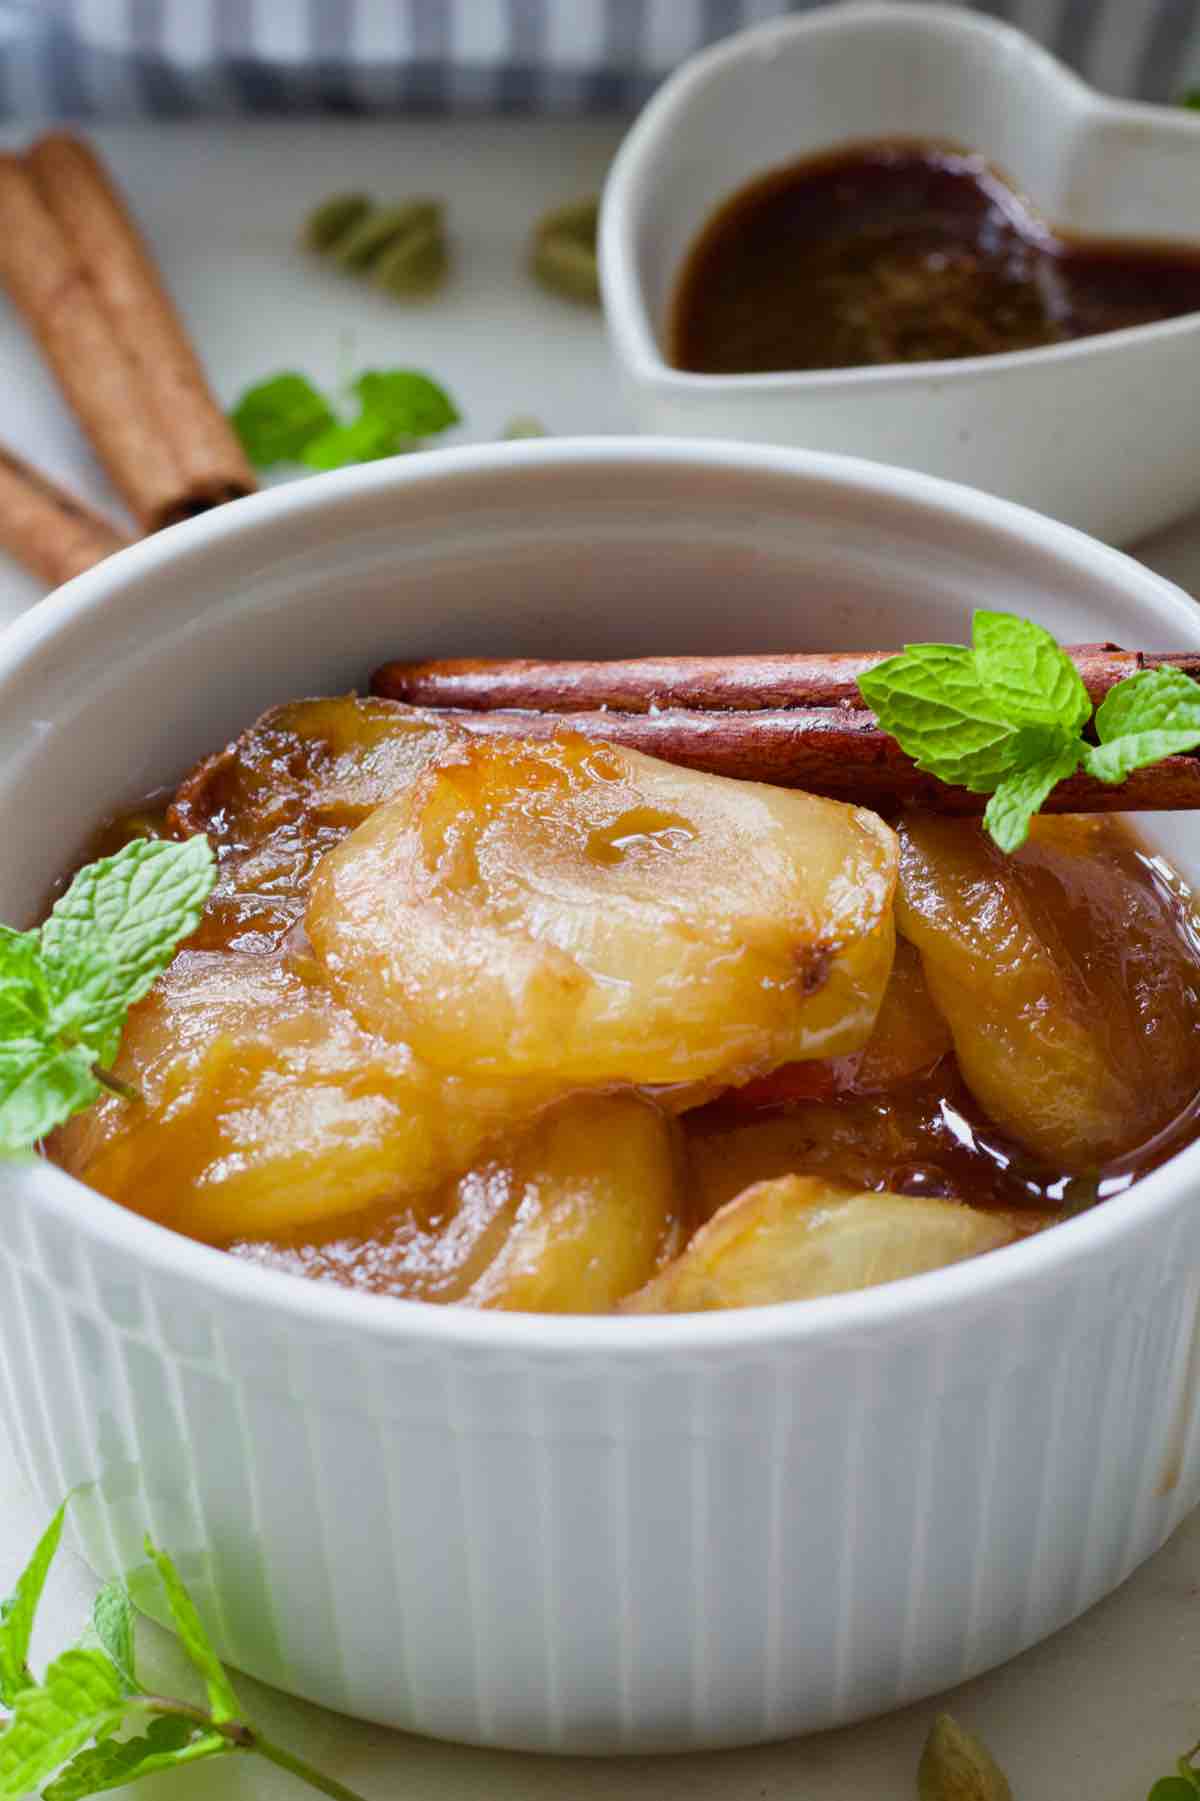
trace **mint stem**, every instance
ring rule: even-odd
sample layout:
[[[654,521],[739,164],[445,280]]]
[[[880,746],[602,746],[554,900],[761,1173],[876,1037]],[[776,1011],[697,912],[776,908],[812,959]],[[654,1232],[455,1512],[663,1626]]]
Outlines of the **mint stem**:
[[[140,1091],[128,1084],[106,1069],[95,1067],[93,1071],[95,1078],[107,1091],[129,1103],[141,1103],[144,1098]]]
[[[365,1801],[365,1797],[316,1770],[312,1766],[253,1732],[251,1749],[307,1784],[313,1789],[335,1801]]]

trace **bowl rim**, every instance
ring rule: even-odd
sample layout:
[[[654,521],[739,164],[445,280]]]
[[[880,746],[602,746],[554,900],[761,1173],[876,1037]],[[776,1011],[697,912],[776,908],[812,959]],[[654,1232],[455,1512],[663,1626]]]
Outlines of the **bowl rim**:
[[[1102,93],[1016,26],[987,16],[921,0],[851,0],[850,4],[767,21],[728,36],[687,58],[653,93],[621,143],[604,185],[598,228],[598,258],[607,325],[613,344],[637,381],[678,399],[795,394],[833,395],[862,388],[875,391],[936,381],[940,384],[999,378],[1013,371],[1081,361],[1200,332],[1200,311],[1054,344],[988,355],[828,370],[711,374],[680,370],[667,361],[660,348],[637,270],[635,220],[658,167],[664,142],[695,103],[697,92],[726,72],[784,46],[823,36],[853,39],[874,23],[917,28],[948,40],[973,38],[1010,57],[1019,57],[1063,90],[1065,115],[1170,132],[1200,147],[1200,115],[1181,107],[1115,99]],[[764,164],[761,175],[780,165]]]
[[[240,1301],[311,1325],[360,1333],[399,1344],[425,1342],[522,1356],[588,1354],[620,1359],[684,1350],[699,1354],[865,1338],[977,1308],[1010,1290],[1023,1293],[1033,1281],[1059,1287],[1069,1267],[1109,1252],[1120,1241],[1158,1228],[1200,1184],[1199,1139],[1124,1193],[1042,1233],[973,1259],[873,1288],[811,1300],[696,1314],[662,1315],[555,1315],[479,1311],[347,1290],[251,1264],[143,1218],[37,1157],[4,1165],[0,1187],[14,1179],[35,1209],[159,1274],[188,1281],[215,1301]],[[0,635],[0,699],[20,685],[24,666],[118,600],[124,590],[209,552],[274,535],[285,546],[289,524],[299,515],[315,521],[350,503],[428,484],[470,483],[490,473],[651,465],[772,476],[834,487],[864,499],[901,503],[916,515],[952,519],[967,531],[990,531],[1036,552],[1124,583],[1185,642],[1200,644],[1200,611],[1179,586],[1097,539],[1019,504],[943,479],[854,457],[736,441],[611,436],[503,442],[420,453],[316,476],[260,492],[175,526],[116,554],[33,606]],[[176,580],[155,603],[153,617],[170,626],[188,613],[188,583]]]

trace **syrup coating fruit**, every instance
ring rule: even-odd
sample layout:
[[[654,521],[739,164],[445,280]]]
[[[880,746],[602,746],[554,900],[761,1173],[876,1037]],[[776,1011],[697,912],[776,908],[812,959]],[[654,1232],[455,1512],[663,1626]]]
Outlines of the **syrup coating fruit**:
[[[1096,817],[1035,817],[1029,841],[1017,854],[1005,856],[977,826],[929,816],[914,816],[903,823],[897,926],[919,951],[929,991],[948,1024],[964,1080],[989,1117],[1031,1151],[1061,1169],[1082,1171],[1141,1146],[1180,1112],[1196,1093],[1200,1034],[1200,970],[1175,897],[1148,877],[1146,862],[1120,828]]]
[[[874,814],[841,803],[683,770],[630,751],[568,739],[539,743],[482,740],[441,758],[326,857],[313,878],[306,931],[331,983],[367,1029],[402,1039],[439,1068],[511,1076],[555,1076],[564,1083],[735,1081],[789,1059],[838,1055],[861,1048],[870,1036],[893,959],[894,834]]]

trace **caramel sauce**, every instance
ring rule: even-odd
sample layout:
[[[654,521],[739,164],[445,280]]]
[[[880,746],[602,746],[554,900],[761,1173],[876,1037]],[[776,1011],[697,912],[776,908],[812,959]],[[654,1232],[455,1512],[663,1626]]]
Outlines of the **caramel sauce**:
[[[730,198],[709,221],[691,250],[675,295],[669,358],[681,370],[709,375],[823,370],[965,358],[1032,349],[1200,311],[1200,245],[1090,238],[1053,230],[980,156],[954,146],[924,141],[891,140],[852,146],[772,171]]]

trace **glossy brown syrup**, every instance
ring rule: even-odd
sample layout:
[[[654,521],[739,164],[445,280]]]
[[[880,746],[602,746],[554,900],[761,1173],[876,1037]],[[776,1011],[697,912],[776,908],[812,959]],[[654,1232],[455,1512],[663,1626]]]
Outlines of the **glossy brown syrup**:
[[[1083,238],[1054,231],[978,156],[948,145],[896,140],[862,144],[773,171],[736,194],[712,218],[691,250],[677,291],[671,332],[670,359],[680,369],[711,374],[820,370],[962,358],[1031,349],[1200,311],[1200,245]]]

